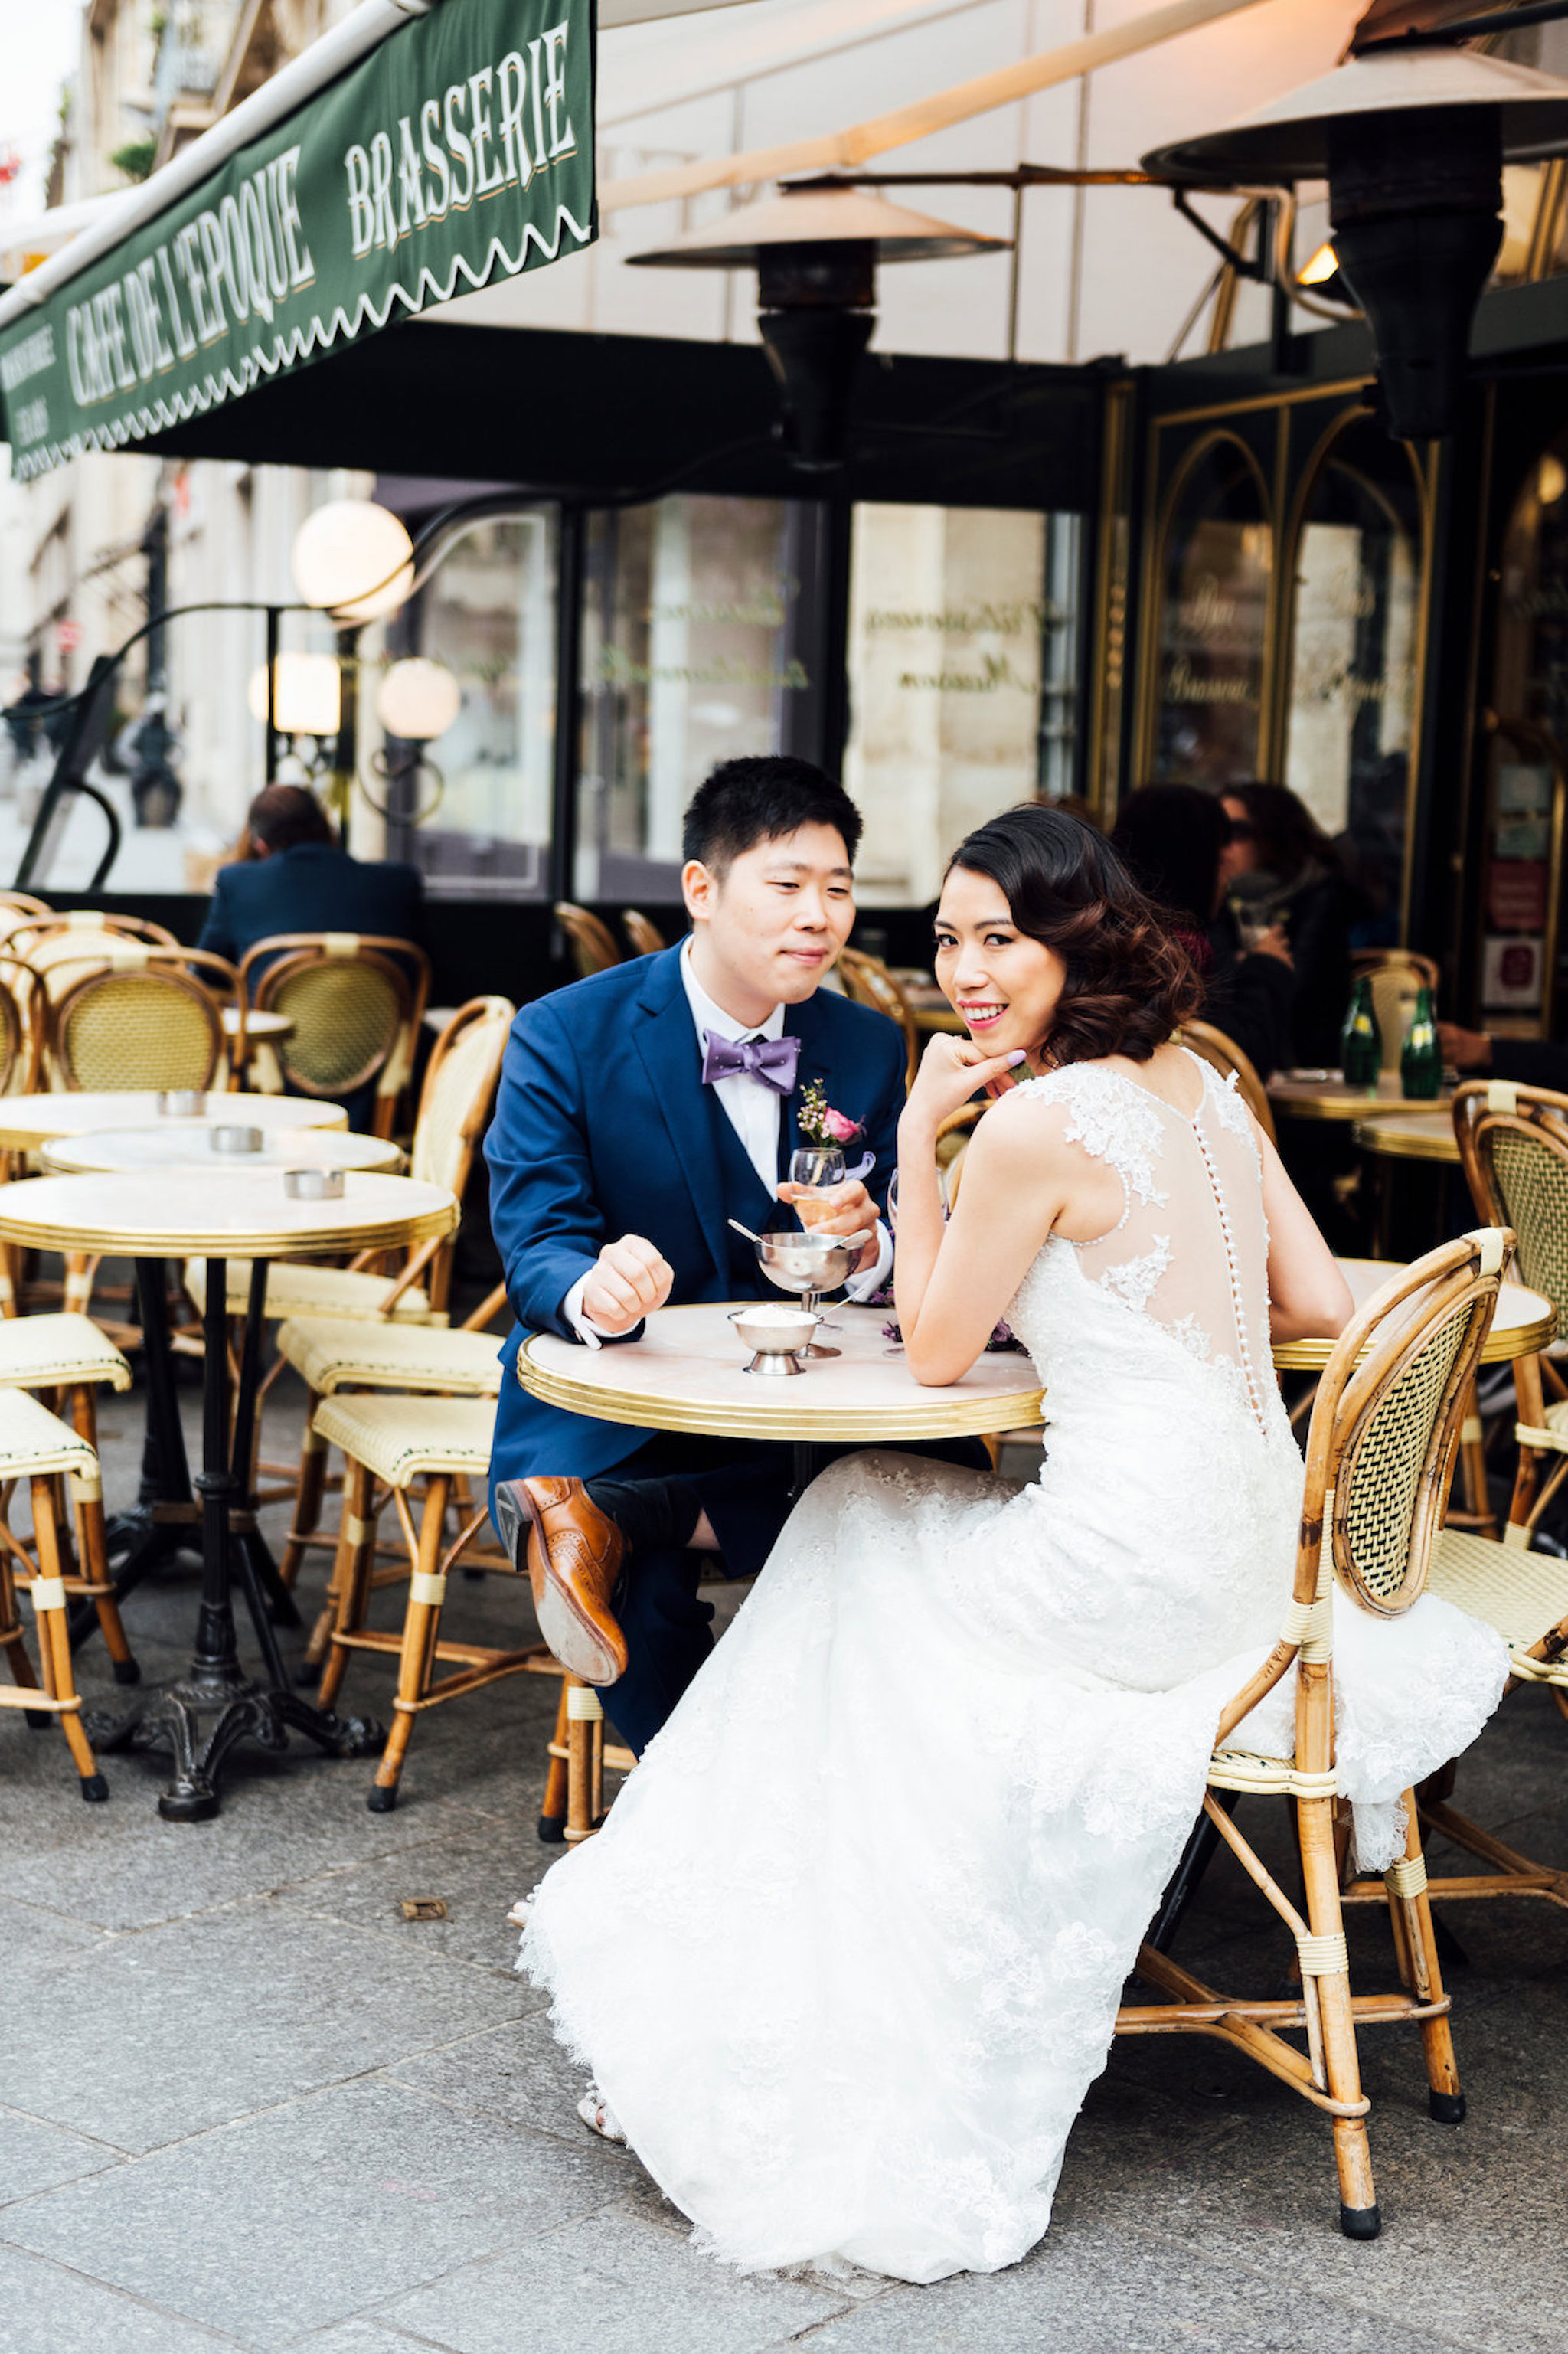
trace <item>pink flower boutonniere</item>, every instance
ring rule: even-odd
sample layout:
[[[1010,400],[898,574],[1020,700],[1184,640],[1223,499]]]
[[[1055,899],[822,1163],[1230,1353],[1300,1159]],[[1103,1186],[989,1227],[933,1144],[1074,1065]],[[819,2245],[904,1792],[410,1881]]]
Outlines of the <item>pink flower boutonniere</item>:
[[[815,1144],[847,1146],[861,1140],[864,1131],[864,1122],[856,1122],[827,1103],[822,1080],[811,1081],[803,1090],[798,1108],[798,1126],[802,1136]]]

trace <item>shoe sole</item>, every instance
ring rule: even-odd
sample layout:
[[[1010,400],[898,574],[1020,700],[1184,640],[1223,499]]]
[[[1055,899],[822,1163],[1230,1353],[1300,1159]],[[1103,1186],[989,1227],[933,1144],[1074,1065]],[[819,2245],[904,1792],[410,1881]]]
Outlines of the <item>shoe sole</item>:
[[[562,1667],[586,1683],[598,1688],[616,1683],[625,1669],[582,1617],[554,1574],[537,1508],[524,1489],[522,1497],[528,1516],[525,1521],[512,1483],[498,1488],[497,1505],[502,1524],[498,1532],[515,1568],[523,1566],[518,1558],[526,1529],[526,1569],[533,1588],[535,1611],[544,1641]]]

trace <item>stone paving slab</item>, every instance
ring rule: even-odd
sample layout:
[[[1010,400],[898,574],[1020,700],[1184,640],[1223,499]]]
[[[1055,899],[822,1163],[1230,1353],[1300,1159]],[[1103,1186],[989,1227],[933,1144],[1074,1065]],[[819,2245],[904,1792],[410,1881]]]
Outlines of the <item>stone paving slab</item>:
[[[7,2060],[5,2091],[17,2107],[141,2153],[516,2015],[521,2006],[507,1982],[434,1956],[421,1961],[389,1952],[380,1939],[337,1925],[293,1920],[283,1936],[263,1907],[247,1905],[114,1941],[105,1953],[63,1966],[32,1988],[27,2031]]]
[[[458,2354],[561,2354],[579,2341],[598,2354],[758,2354],[844,2309],[843,2296],[777,2275],[744,2277],[626,2209],[616,2208],[540,2236],[517,2252],[464,2268],[387,2306],[385,2317],[417,2338]]]
[[[555,2133],[577,2144],[588,2133],[575,2107],[584,2090],[585,2072],[558,2045],[542,2011],[516,2023],[484,2031],[392,2064],[386,2073],[394,2080],[463,2109],[514,2126]]]
[[[268,2353],[494,2252],[518,2256],[531,2237],[613,2201],[620,2175],[591,2146],[571,2152],[547,2136],[515,2133],[387,2084],[358,2084],[328,2091],[9,2208],[2,2221],[8,2239]]]
[[[69,2268],[0,2245],[0,2354],[219,2354],[238,2342],[227,2334],[218,2335],[110,2289]],[[408,2340],[398,2353],[408,2354]]]
[[[0,2209],[11,2201],[120,2163],[124,2154],[119,2147],[69,2131],[5,2106],[0,2106]]]
[[[541,1849],[529,1824],[502,1822],[428,1840],[414,1848],[317,1878],[302,1877],[278,1891],[272,1902],[281,1913],[338,1921],[386,1935],[409,1953],[434,1954],[512,1975],[519,1935],[504,1919],[514,1899],[532,1891],[548,1867],[552,1851]],[[400,1912],[404,1898],[442,1898],[450,1908],[447,1919],[406,1922]],[[546,1999],[519,1978],[516,1988],[524,2006],[541,2005]]]

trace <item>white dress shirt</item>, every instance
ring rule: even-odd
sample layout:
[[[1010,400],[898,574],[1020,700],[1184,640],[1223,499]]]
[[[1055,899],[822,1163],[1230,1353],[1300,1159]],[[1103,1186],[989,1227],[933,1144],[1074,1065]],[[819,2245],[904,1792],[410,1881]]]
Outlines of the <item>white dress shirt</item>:
[[[713,1081],[713,1090],[769,1197],[777,1193],[780,1113],[785,1098],[753,1074],[742,1072]],[[700,1048],[708,1031],[733,1043],[752,1039],[778,1040],[784,1033],[786,1007],[777,1003],[761,1024],[741,1024],[710,998],[694,974],[689,938],[681,954],[680,970]],[[874,1264],[849,1280],[845,1290],[852,1300],[863,1299],[886,1281],[893,1261],[893,1241],[884,1221],[877,1221],[878,1253]],[[586,1273],[569,1290],[563,1303],[563,1316],[588,1346],[598,1348],[601,1335],[583,1312],[582,1300],[588,1277]]]

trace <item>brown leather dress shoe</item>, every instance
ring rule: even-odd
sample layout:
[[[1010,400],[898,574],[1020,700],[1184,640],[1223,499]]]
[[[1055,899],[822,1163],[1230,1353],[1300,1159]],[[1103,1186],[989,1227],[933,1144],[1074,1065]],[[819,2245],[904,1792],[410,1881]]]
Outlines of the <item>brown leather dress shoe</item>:
[[[521,1570],[524,1543],[535,1611],[544,1639],[560,1664],[588,1685],[608,1686],[625,1673],[628,1655],[625,1639],[609,1606],[626,1546],[619,1527],[590,1500],[581,1480],[569,1478],[538,1477],[496,1483],[495,1498],[498,1532],[515,1567]]]

